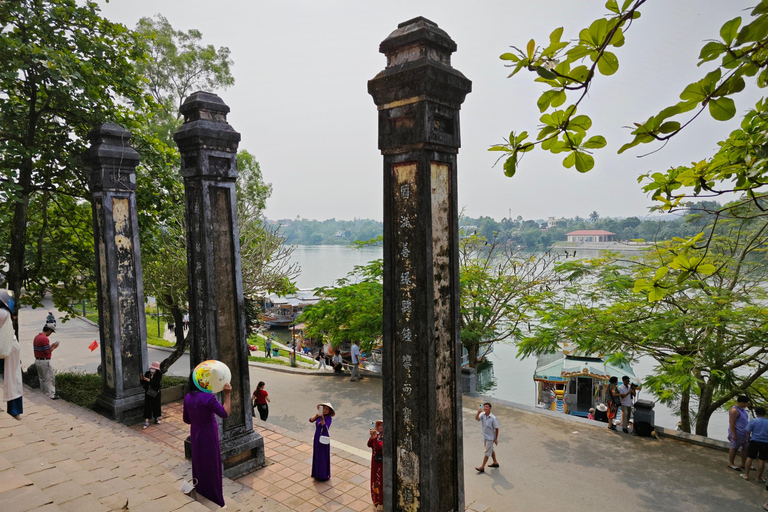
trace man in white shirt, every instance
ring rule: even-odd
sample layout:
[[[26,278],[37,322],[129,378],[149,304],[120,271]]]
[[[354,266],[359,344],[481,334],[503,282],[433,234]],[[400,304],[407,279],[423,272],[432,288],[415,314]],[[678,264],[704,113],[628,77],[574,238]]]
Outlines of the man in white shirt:
[[[350,381],[362,380],[359,370],[360,360],[360,356],[359,341],[355,341],[352,346],[351,349],[352,374],[351,375]]]
[[[629,376],[622,376],[622,384],[617,388],[621,398],[622,427],[623,433],[629,433],[628,427],[635,394],[635,389],[631,385]]]
[[[486,401],[478,411],[475,419],[481,422],[481,428],[484,440],[484,457],[481,466],[475,468],[478,472],[482,473],[489,458],[492,457],[493,463],[487,466],[491,468],[499,468],[495,453],[494,445],[498,445],[498,440],[499,426],[497,418],[491,412],[492,405]]]

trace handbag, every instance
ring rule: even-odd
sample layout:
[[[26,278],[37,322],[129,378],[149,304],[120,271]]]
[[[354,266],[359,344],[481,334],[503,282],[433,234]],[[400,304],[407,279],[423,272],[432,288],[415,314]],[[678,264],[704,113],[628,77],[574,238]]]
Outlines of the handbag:
[[[196,496],[195,488],[197,484],[197,479],[193,479],[190,481],[183,480],[180,489],[181,492],[191,497],[194,493]]]
[[[383,454],[375,454],[374,457],[374,462],[383,462]]]
[[[330,443],[330,436],[329,438],[327,427],[324,426],[325,433],[320,435],[319,440],[320,443],[324,445],[329,445]]]
[[[156,398],[160,391],[151,387],[147,389],[146,394],[151,398]]]

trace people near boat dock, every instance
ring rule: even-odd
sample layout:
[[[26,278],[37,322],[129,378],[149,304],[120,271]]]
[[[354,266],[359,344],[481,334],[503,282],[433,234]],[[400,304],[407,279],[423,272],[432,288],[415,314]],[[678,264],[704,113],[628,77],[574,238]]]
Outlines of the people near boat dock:
[[[266,337],[265,342],[265,357],[270,358],[272,358],[272,338],[270,337]]]
[[[190,426],[190,442],[191,446],[193,479],[198,480],[195,489],[197,493],[207,498],[221,507],[225,505],[223,494],[223,470],[219,438],[219,428],[216,416],[226,419],[231,409],[231,398],[232,386],[227,382],[222,389],[224,401],[221,405],[214,394],[200,391],[196,385],[192,372],[190,376],[189,385],[190,392],[184,397],[183,414],[183,421]]]
[[[145,391],[144,404],[144,411],[143,415],[144,419],[143,429],[148,428],[150,420],[153,419],[155,424],[161,424],[161,384],[162,374],[159,361],[151,364],[149,369],[145,374],[140,377],[141,384]]]
[[[256,390],[253,393],[252,398],[254,411],[258,409],[259,416],[262,421],[267,421],[269,413],[268,403],[272,401],[269,399],[268,392],[264,389],[265,385],[265,381],[260,381],[257,386]]]
[[[383,420],[377,420],[374,425],[369,431],[370,436],[367,445],[372,451],[370,485],[372,501],[377,510],[383,510],[383,505],[384,501],[383,494]]]
[[[596,412],[595,408],[590,408],[587,417],[588,420],[595,420],[595,412]]]
[[[318,404],[318,414],[316,414],[309,419],[310,423],[315,423],[315,432],[313,444],[313,455],[311,476],[316,480],[321,481],[329,480],[331,476],[330,449],[330,443],[329,428],[335,415],[335,411],[330,402]]]
[[[730,443],[729,458],[728,468],[735,470],[741,470],[745,468],[748,446],[748,437],[746,428],[748,423],[748,414],[746,411],[749,401],[747,395],[740,395],[737,399],[737,404],[732,407],[729,412],[729,418],[728,439]],[[741,452],[741,466],[735,464],[736,453]]]
[[[618,388],[620,396],[622,429],[625,434],[629,432],[628,428],[632,411],[633,404],[636,393],[636,387],[631,384],[629,376],[622,376],[622,383]]]
[[[488,465],[489,468],[498,468],[499,464],[496,457],[494,446],[498,444],[499,424],[497,418],[491,413],[492,406],[489,402],[485,402],[477,412],[475,419],[481,422],[481,427],[484,443],[484,457],[481,466],[475,468],[478,472],[483,473],[488,459],[492,458],[493,463]]]
[[[350,381],[353,382],[357,380],[362,380],[359,369],[361,358],[359,345],[359,341],[355,340],[351,348],[351,354],[352,372],[351,376]]]
[[[332,363],[334,372],[339,374],[343,373],[343,359],[340,353],[338,351],[333,354]]]
[[[749,475],[753,461],[757,459],[758,463],[756,481],[761,483],[765,483],[766,479],[764,475],[765,465],[765,461],[768,460],[768,421],[765,408],[761,407],[755,407],[755,417],[749,421],[745,429],[747,433],[749,441],[744,473],[740,476],[746,480],[749,480]]]
[[[618,409],[621,404],[621,397],[617,387],[618,378],[614,376],[610,377],[608,386],[606,392],[606,400],[608,409],[607,413],[608,419],[608,429],[612,430],[616,430],[616,427],[614,423]]]

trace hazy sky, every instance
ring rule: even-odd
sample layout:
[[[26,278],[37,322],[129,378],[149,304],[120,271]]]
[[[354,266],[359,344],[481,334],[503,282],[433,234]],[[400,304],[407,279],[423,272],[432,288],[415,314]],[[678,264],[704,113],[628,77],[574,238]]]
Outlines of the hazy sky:
[[[696,68],[698,52],[706,39],[717,38],[722,22],[742,14],[755,0],[651,0],[642,9],[643,14],[626,34],[627,44],[616,51],[621,63],[617,74],[598,79],[580,110],[593,118],[595,132],[607,137],[608,147],[595,153],[596,167],[585,176],[561,166],[564,156],[536,151],[527,155],[516,177],[504,178],[500,165],[492,167],[498,154],[486,150],[513,130],[535,132],[540,114],[535,102],[545,87],[524,71],[511,79],[498,56],[512,45],[523,46],[532,38],[545,43],[552,28],[565,26],[564,39],[578,37],[578,30],[605,12],[603,0],[496,1],[340,0],[335,1],[187,0],[114,0],[101,3],[105,17],[133,28],[140,17],[162,13],[176,29],[200,29],[206,43],[230,47],[236,85],[219,93],[231,109],[228,122],[243,135],[240,147],[256,154],[266,179],[275,188],[266,210],[268,218],[382,218],[382,158],[377,148],[377,113],[366,83],[386,66],[377,46],[404,20],[424,15],[445,30],[459,45],[451,63],[473,81],[473,92],[468,95],[461,112],[462,147],[459,154],[459,206],[472,216],[541,218],[552,216],[586,216],[595,209],[603,216],[645,215],[650,202],[636,182],[640,173],[689,163],[711,155],[721,139],[738,126],[738,118],[724,124],[703,116],[657,154],[636,158],[652,149],[649,145],[618,156],[616,150],[631,138],[625,126],[641,121],[676,101],[680,91],[710,68]],[[736,104],[741,114],[757,101],[758,94],[742,93]]]

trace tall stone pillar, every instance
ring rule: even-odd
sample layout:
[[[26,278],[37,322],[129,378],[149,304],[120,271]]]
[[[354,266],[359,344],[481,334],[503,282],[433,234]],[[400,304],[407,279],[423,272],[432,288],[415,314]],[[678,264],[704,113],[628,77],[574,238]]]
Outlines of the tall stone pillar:
[[[228,365],[232,374],[231,411],[229,417],[220,423],[221,448],[225,477],[236,478],[264,465],[264,442],[262,436],[253,431],[248,360],[235,189],[237,175],[236,156],[240,135],[225,120],[230,109],[216,94],[196,92],[185,100],[180,110],[186,120],[174,136],[181,154],[181,169],[185,184],[187,233],[188,291],[192,337],[190,352],[192,368],[206,359],[217,359]],[[187,441],[186,453],[191,456]]]
[[[383,409],[385,426],[384,463],[384,489],[385,511],[464,511],[461,397],[460,379],[458,217],[456,188],[460,106],[471,89],[471,82],[450,65],[450,56],[457,48],[453,40],[433,22],[421,17],[400,24],[379,46],[387,58],[387,67],[367,84],[379,112],[379,147],[384,157],[384,290]]]
[[[101,343],[103,390],[96,403],[115,420],[128,423],[141,420],[145,396],[139,378],[147,367],[146,321],[144,311],[144,299],[136,201],[135,197],[136,179],[135,169],[139,162],[139,155],[130,145],[131,133],[118,125],[107,122],[94,128],[88,135],[92,147],[85,153],[85,160],[91,167],[90,179],[97,272],[99,327]]]

